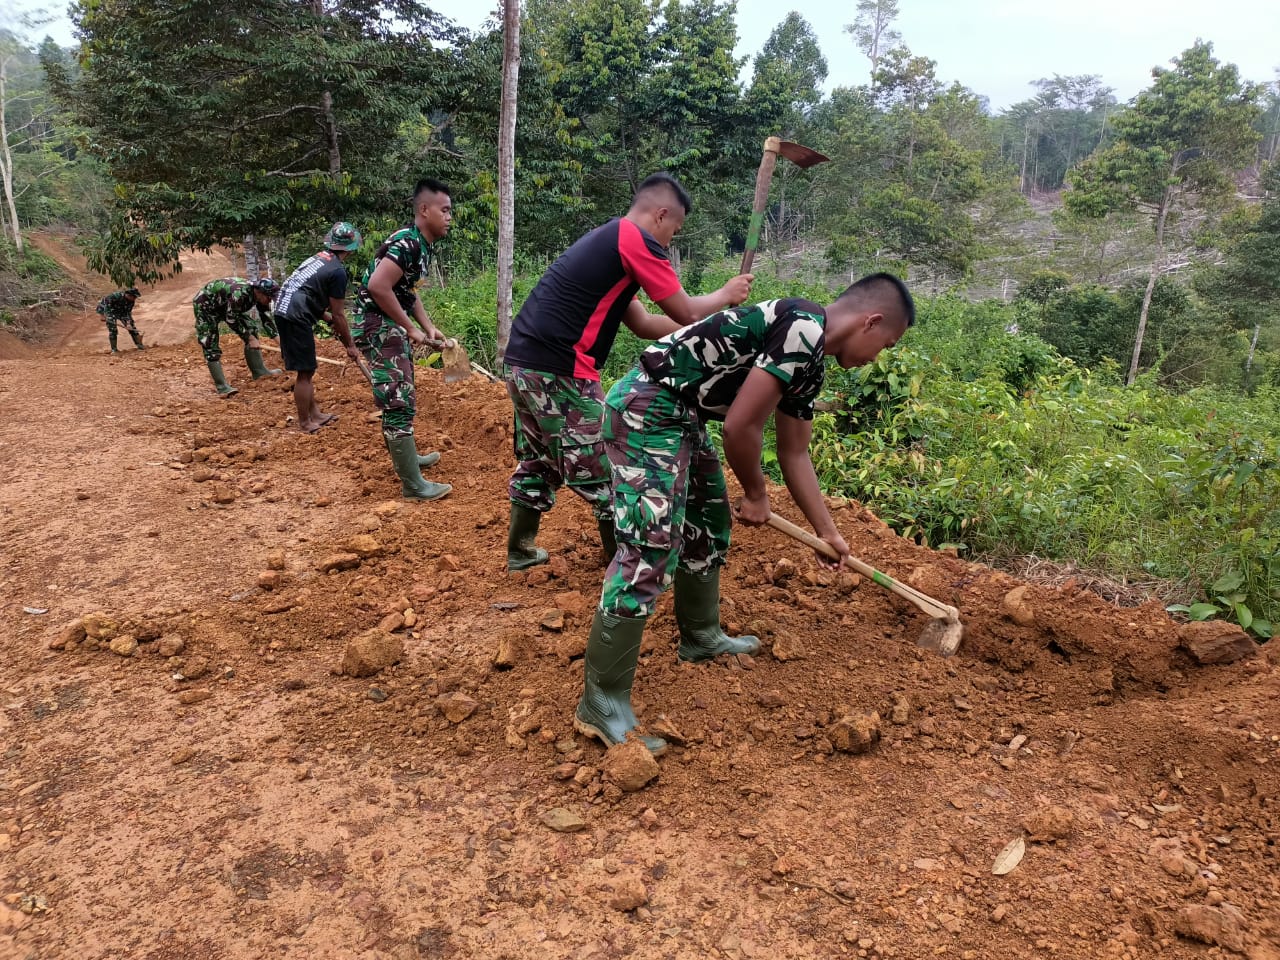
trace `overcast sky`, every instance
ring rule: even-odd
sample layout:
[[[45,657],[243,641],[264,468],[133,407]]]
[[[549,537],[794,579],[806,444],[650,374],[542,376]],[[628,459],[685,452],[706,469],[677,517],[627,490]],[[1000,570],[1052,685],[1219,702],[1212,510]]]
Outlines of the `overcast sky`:
[[[1200,37],[1212,42],[1218,59],[1236,64],[1246,80],[1272,82],[1280,65],[1280,0],[899,0],[900,16],[896,26],[912,53],[936,60],[940,80],[956,80],[988,99],[996,112],[1035,93],[1029,82],[1055,75],[1098,74],[1123,102],[1149,84],[1151,67],[1166,64]],[[795,9],[811,24],[829,64],[828,88],[866,82],[868,65],[842,27],[855,16],[856,0],[799,0],[790,4],[773,0],[738,0],[739,55],[753,57],[788,10]],[[430,6],[468,28],[478,28],[498,5],[490,0],[435,0]],[[71,43],[71,26],[63,14],[48,29],[59,43]],[[10,10],[40,5],[32,0],[10,0],[5,4]]]

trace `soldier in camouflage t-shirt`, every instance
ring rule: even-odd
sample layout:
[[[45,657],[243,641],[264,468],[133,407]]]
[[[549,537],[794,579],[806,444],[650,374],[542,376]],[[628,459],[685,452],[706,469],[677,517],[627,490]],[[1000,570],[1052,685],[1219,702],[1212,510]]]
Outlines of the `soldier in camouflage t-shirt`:
[[[414,223],[394,232],[378,248],[359,285],[351,325],[352,337],[370,365],[374,401],[382,416],[382,434],[401,484],[403,498],[415,500],[437,500],[449,494],[451,485],[424,480],[420,470],[439,459],[438,454],[418,455],[414,433],[416,398],[412,345],[446,341],[428,316],[416,290],[433,258],[432,244],[446,235],[453,216],[449,187],[433,179],[423,179],[414,187]]]
[[[271,304],[279,285],[272,279],[264,278],[254,281],[236,277],[210,280],[193,299],[196,335],[219,396],[228,397],[239,391],[227,383],[221,362],[220,324],[224,323],[243,340],[246,363],[254,380],[281,374],[280,369],[267,369],[261,355],[259,333],[276,336]],[[256,312],[257,320],[251,315]]]
[[[729,549],[731,515],[722,465],[705,429],[706,421],[723,421],[724,454],[745,492],[732,514],[747,524],[763,524],[771,514],[761,463],[764,426],[775,412],[778,460],[791,495],[819,535],[843,557],[850,553],[825,504],[808,451],[815,401],[823,382],[825,357],[833,357],[844,369],[868,363],[884,348],[894,345],[914,319],[914,304],[901,280],[879,273],[855,283],[826,308],[803,299],[784,299],[723,311],[675,332],[646,349],[637,364],[608,394],[602,432],[611,466],[618,551],[608,569],[585,655],[585,690],[575,715],[575,728],[608,744],[621,743],[638,724],[629,699],[644,627],[659,595],[674,582],[680,660],[702,663],[724,653],[749,653],[759,649],[757,638],[726,636],[719,621],[719,573]],[[646,736],[643,740],[654,753],[665,751],[665,740]]]
[[[117,328],[122,325],[130,335],[137,349],[142,351],[144,347],[132,316],[134,305],[140,296],[140,291],[133,287],[106,295],[97,305],[96,312],[102,316],[107,328],[111,354],[117,354]]]

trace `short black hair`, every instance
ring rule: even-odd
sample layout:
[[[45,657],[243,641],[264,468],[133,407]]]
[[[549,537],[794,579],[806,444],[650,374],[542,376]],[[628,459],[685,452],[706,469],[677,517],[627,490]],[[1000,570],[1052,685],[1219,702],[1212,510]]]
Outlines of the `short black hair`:
[[[443,194],[451,198],[451,190],[446,184],[438,180],[431,178],[423,178],[416,182],[411,199],[415,207],[419,199],[424,193]]]
[[[914,326],[916,314],[914,300],[903,280],[892,274],[885,272],[878,272],[862,278],[845,289],[837,299],[841,300],[852,297],[859,300],[868,299],[877,299],[895,295],[897,300],[906,319],[906,327]]]
[[[633,198],[633,205],[638,198],[647,191],[661,188],[670,190],[683,208],[686,215],[692,212],[692,202],[688,193],[680,182],[671,173],[659,172],[650,175],[639,185]]]

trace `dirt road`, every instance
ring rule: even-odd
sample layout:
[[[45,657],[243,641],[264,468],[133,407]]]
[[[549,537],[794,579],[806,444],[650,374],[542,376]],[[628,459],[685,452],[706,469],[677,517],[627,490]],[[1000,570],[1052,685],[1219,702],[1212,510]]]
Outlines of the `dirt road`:
[[[1092,957],[1276,959],[1280,679],[1274,649],[1222,666],[1198,666],[1179,644],[1179,629],[1156,606],[1118,611],[1083,590],[1027,587],[1025,605],[1001,610],[1012,578],[902,541],[854,503],[836,511],[854,551],[961,609],[969,630],[960,654],[947,662],[914,647],[923,616],[874,585],[820,572],[809,555],[768,530],[737,530],[725,581],[725,621],[764,634],[761,656],[701,666],[678,665],[669,596],[650,623],[635,690],[642,717],[678,740],[655,782],[629,793],[602,776],[603,750],[572,732],[584,640],[601,579],[590,512],[567,494],[543,524],[550,566],[509,576],[504,563],[510,413],[500,386],[420,375],[419,445],[445,453],[431,477],[454,483],[454,495],[436,504],[401,504],[361,379],[322,368],[317,392],[341,420],[311,437],[290,429],[284,381],[250,382],[236,356],[227,365],[239,395],[217,399],[193,341],[109,359],[95,337],[77,332],[40,357],[0,360],[0,657],[0,956],[41,960],[323,958]],[[404,643],[402,663],[364,680],[334,674],[348,639],[381,623]],[[839,751],[841,718],[878,712],[881,740],[861,755]],[[177,338],[177,288],[140,303],[139,327]],[[91,613],[104,639],[58,650],[64,627]],[[1008,875],[991,873],[997,853],[1022,836],[1026,854]],[[577,832],[556,832],[543,819],[559,808],[582,823]]]

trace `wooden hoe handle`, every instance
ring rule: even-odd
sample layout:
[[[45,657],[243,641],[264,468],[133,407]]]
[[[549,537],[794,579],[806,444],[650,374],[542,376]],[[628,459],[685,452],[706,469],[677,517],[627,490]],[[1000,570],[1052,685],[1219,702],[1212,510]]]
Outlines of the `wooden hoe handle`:
[[[779,137],[768,137],[764,144],[764,150],[756,181],[752,213],[740,273],[749,273],[758,244],[765,211],[767,207],[770,186],[780,147]]]
[[[942,603],[877,570],[855,557],[849,556],[844,559],[848,566],[911,603],[932,617],[952,621],[959,621],[959,613],[956,608]],[[830,544],[808,531],[775,514],[771,514],[767,521],[768,525],[805,544],[832,560],[838,560],[839,556]]]

